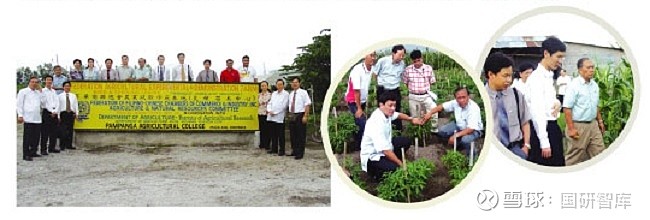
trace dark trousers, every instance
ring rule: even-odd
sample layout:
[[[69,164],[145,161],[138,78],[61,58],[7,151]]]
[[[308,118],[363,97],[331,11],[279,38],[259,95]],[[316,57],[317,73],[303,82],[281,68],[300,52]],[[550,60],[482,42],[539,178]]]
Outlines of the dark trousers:
[[[258,115],[260,138],[259,148],[268,149],[270,149],[270,134],[269,123],[271,122],[267,122],[267,116],[265,115]]]
[[[361,142],[365,129],[366,118],[365,115],[357,119],[355,116],[355,123],[359,129],[355,134],[354,137],[355,142],[354,146],[354,150],[356,151],[360,150],[360,146]],[[350,111],[353,115],[357,112],[357,107],[355,102],[350,102],[352,103],[348,103],[348,106]],[[365,111],[366,107],[366,103],[362,103],[364,104],[361,104],[361,109]]]
[[[565,166],[565,160],[562,141],[563,136],[560,127],[554,119],[553,121],[547,121],[547,125],[546,130],[548,134],[549,142],[551,146],[551,158],[543,158],[541,154],[541,145],[533,124],[531,122],[530,125],[531,134],[530,139],[531,148],[529,152],[528,159],[530,161],[541,165],[550,166]]]
[[[306,124],[302,123],[302,119],[305,113],[289,113],[291,116],[291,120],[289,125],[290,127],[290,137],[291,141],[292,153],[296,158],[302,158],[304,154],[306,141]]]
[[[399,89],[399,87],[391,90],[385,89],[381,86],[377,86],[377,97],[384,93],[391,93],[395,94],[397,98],[396,103],[396,112],[402,112],[401,109],[401,100],[402,98]],[[401,120],[393,120],[392,123],[395,127],[396,130],[401,132],[402,128],[402,124]],[[377,103],[377,106],[379,106],[379,103]]]
[[[42,114],[42,121],[40,139],[40,151],[42,155],[48,152],[52,152],[55,148],[57,140],[57,122],[58,122],[56,118],[52,118],[51,113],[47,109],[43,109]]]
[[[268,121],[270,129],[271,129],[271,148],[270,152],[273,153],[278,152],[278,155],[284,155],[285,153],[285,130],[284,123],[280,123],[276,122]]]
[[[38,148],[40,135],[41,126],[40,122],[39,124],[35,123],[24,123],[23,142],[23,158],[36,154]]]
[[[372,176],[375,180],[379,180],[383,179],[385,173],[394,171],[399,168],[397,164],[389,160],[384,156],[378,161],[374,161],[370,160],[367,163],[367,170],[369,175]],[[394,137],[391,141],[394,147],[393,151],[399,160],[403,162],[402,157],[401,149],[404,149],[405,153],[410,147],[412,141],[406,137]]]
[[[72,112],[62,112],[61,111],[60,116],[61,121],[59,125],[60,137],[60,149],[63,150],[66,148],[72,148],[73,132],[74,120],[74,116]]]

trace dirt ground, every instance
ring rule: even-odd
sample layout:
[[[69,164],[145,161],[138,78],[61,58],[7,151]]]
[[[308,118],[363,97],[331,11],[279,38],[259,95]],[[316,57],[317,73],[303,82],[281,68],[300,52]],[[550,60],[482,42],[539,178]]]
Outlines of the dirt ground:
[[[102,148],[91,150],[78,149],[36,158],[32,162],[22,160],[22,139],[23,127],[19,124],[17,142],[17,203],[18,207],[29,206],[126,206],[130,207],[163,206],[236,206],[259,207],[298,206],[330,206],[330,165],[324,151],[323,145],[308,141],[304,158],[299,160],[286,156],[269,155],[263,150],[257,148],[236,146],[222,147],[166,147],[152,148],[129,146]],[[287,153],[290,153],[290,145],[287,131]]]
[[[445,193],[453,188],[449,181],[448,171],[442,163],[441,158],[446,152],[448,150],[453,150],[453,146],[447,146],[447,139],[443,140],[435,136],[427,138],[427,147],[418,147],[418,157],[415,156],[415,148],[413,145],[405,153],[408,161],[413,161],[421,158],[425,158],[433,162],[436,168],[436,170],[428,180],[425,188],[422,193],[421,199],[411,201],[413,202],[426,201],[444,194]],[[367,192],[375,196],[377,195],[376,188],[380,183],[372,181],[370,177],[364,172],[362,172],[361,178],[365,180],[367,187]],[[347,153],[345,157],[351,157],[355,163],[360,166],[360,152],[358,151]],[[481,138],[476,141],[479,154],[482,148],[484,138]],[[336,157],[340,167],[343,168],[343,155],[339,153]],[[447,123],[448,120],[441,118],[440,121],[441,124]]]

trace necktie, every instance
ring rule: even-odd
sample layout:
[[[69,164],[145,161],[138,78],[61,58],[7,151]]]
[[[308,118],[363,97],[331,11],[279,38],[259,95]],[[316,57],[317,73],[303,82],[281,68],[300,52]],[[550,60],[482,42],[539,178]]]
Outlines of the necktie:
[[[66,112],[71,112],[70,101],[69,94],[66,93]]]
[[[503,94],[502,92],[498,92],[496,98],[497,104],[497,108],[499,123],[500,132],[499,139],[502,144],[507,147],[510,143],[509,132],[509,127],[508,118],[505,106],[503,100]]]
[[[185,65],[181,64],[181,71],[182,81],[186,81],[185,72],[184,66]]]
[[[108,69],[107,70],[107,80],[110,80],[110,71],[112,70]]]
[[[209,71],[206,71],[206,81],[209,82]]]
[[[159,66],[159,75],[160,81],[164,81],[164,76],[163,72],[164,74],[163,67],[161,66]]]
[[[291,112],[294,113],[295,113],[295,108],[296,92],[298,91],[294,91],[292,102],[291,107]]]

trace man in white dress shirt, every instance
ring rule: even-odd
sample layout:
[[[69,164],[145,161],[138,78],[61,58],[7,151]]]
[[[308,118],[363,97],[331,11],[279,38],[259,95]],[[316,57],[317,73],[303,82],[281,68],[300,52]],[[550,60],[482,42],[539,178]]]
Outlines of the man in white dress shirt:
[[[77,117],[78,113],[78,103],[76,95],[70,92],[71,88],[71,82],[64,82],[64,92],[58,95],[59,107],[59,114],[58,114],[60,122],[59,129],[61,134],[60,141],[60,150],[63,151],[66,149],[77,149],[72,146],[73,134],[73,130],[74,122]]]
[[[155,67],[153,76],[151,80],[154,81],[171,81],[170,70],[170,69],[166,67],[165,63],[165,59],[164,55],[159,55],[157,59],[159,65]]]
[[[240,75],[240,82],[252,82],[257,83],[258,79],[256,71],[253,67],[249,65],[249,56],[245,54],[242,58],[242,66],[238,67],[238,71]]]
[[[536,69],[532,73],[528,80],[530,103],[533,123],[531,129],[531,149],[529,153],[528,160],[541,165],[552,166],[565,166],[565,161],[562,140],[563,136],[557,121],[561,105],[559,100],[556,99],[556,92],[553,81],[554,70],[560,67],[565,56],[566,49],[566,45],[556,37],[548,37],[542,44],[543,58]]]
[[[285,137],[284,133],[285,131],[284,120],[287,110],[289,103],[289,93],[284,90],[284,82],[282,79],[278,79],[276,83],[277,91],[273,92],[271,96],[271,99],[267,106],[267,120],[269,123],[269,127],[271,131],[271,149],[267,153],[271,154],[278,153],[278,156],[285,156]]]
[[[53,87],[53,76],[48,75],[44,78],[45,82],[45,88],[41,90],[44,97],[44,101],[42,104],[42,113],[41,117],[42,119],[41,130],[40,147],[41,155],[48,155],[48,148],[50,153],[60,153],[55,148],[57,142],[57,138],[58,110],[58,104],[59,104],[56,92]]]
[[[38,78],[34,77],[30,77],[28,88],[24,88],[19,91],[17,97],[17,114],[18,116],[17,123],[24,123],[23,142],[23,160],[32,161],[32,157],[39,157],[41,156],[36,154],[38,147],[42,120],[41,117],[41,106],[44,101],[44,96],[41,95],[41,89]]]
[[[372,71],[373,66],[377,59],[376,53],[372,52],[364,57],[363,61],[352,68],[349,75],[347,91],[345,97],[349,110],[355,117],[355,123],[359,129],[354,135],[355,142],[353,148],[356,152],[360,150],[361,142],[365,127],[366,119],[365,110],[369,87],[371,83]]]
[[[299,77],[294,77],[291,82],[292,91],[289,96],[290,133],[292,153],[286,156],[294,156],[296,160],[303,159],[306,140],[306,125],[308,120],[311,100],[306,90],[300,88],[301,80]]]
[[[179,53],[178,52],[177,57],[179,63],[177,66],[173,68],[172,73],[172,81],[190,82],[193,81],[194,77],[193,72],[189,64],[185,64],[184,59],[185,61],[185,54],[183,53]]]
[[[456,144],[466,150],[466,154],[469,155],[471,143],[482,135],[483,125],[481,118],[480,108],[477,103],[470,99],[469,95],[469,90],[465,87],[459,87],[454,92],[455,100],[448,101],[431,109],[424,117],[425,120],[429,120],[434,114],[444,110],[447,112],[454,112],[455,121],[442,126],[439,128],[438,135],[443,138],[448,138],[448,144],[452,145]]]
[[[402,120],[408,120],[417,125],[422,125],[423,121],[418,118],[414,118],[402,113],[396,111],[396,94],[392,93],[384,93],[378,96],[379,107],[371,115],[367,121],[361,144],[360,158],[362,171],[365,171],[377,181],[381,180],[386,172],[392,172],[402,166],[402,159],[401,148],[406,152],[410,146],[411,142],[409,138],[403,137],[392,137],[392,121],[397,119]]]

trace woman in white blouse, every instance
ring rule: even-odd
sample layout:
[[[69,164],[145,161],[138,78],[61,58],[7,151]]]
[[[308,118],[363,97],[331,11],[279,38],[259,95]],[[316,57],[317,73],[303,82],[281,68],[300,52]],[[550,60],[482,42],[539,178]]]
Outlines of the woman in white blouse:
[[[268,86],[268,82],[262,81],[260,84],[260,92],[258,98],[258,102],[259,106],[258,111],[258,115],[260,136],[259,148],[269,150],[270,148],[270,131],[268,127],[266,112],[267,106],[271,98],[271,92]]]
[[[527,62],[522,64],[518,66],[519,74],[519,78],[515,79],[512,85],[515,89],[519,91],[523,94],[527,104],[530,106],[530,97],[528,97],[529,91],[529,87],[527,83],[528,78],[534,70],[535,68],[536,67],[532,64]]]

